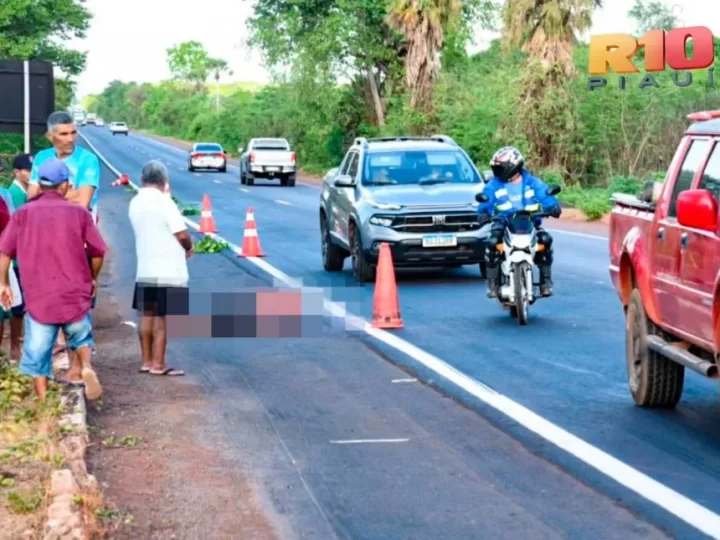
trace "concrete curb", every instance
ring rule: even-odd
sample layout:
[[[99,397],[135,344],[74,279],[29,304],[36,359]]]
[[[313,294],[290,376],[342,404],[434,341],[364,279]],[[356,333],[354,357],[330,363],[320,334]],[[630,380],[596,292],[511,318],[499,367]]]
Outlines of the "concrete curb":
[[[50,503],[47,510],[47,519],[44,532],[44,540],[85,540],[89,538],[80,500],[83,491],[94,491],[97,487],[97,482],[94,476],[88,474],[85,459],[85,453],[89,441],[87,427],[87,409],[83,388],[73,388],[63,393],[61,400],[65,413],[60,417],[58,424],[62,435],[59,444],[61,454],[65,464],[64,468],[53,472],[50,479]]]

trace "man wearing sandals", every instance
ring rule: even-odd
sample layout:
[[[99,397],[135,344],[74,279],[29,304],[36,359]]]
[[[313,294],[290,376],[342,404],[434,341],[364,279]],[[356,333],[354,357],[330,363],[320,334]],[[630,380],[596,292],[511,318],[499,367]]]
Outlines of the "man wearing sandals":
[[[71,381],[83,381],[88,400],[96,400],[102,395],[102,389],[90,362],[94,345],[90,313],[92,301],[97,291],[97,278],[102,267],[106,246],[89,212],[81,206],[68,201],[66,197],[69,187],[70,171],[62,160],[52,159],[44,161],[37,171],[40,194],[18,209],[13,215],[7,228],[0,239],[0,301],[7,311],[12,304],[12,290],[9,283],[9,273],[12,259],[17,259],[22,272],[26,313],[25,320],[25,337],[20,372],[33,377],[36,394],[44,401],[48,380],[52,375],[52,350],[59,331],[64,331],[70,349],[76,354],[79,361],[72,364],[66,376]]]
[[[193,246],[183,216],[171,198],[164,195],[163,191],[169,179],[166,165],[156,161],[151,161],[143,167],[141,174],[142,187],[129,203],[129,216],[135,235],[137,267],[136,281],[132,308],[140,313],[139,336],[143,362],[139,372],[165,376],[183,376],[184,372],[166,365],[167,317],[188,315],[189,305],[187,260],[193,253]]]
[[[52,143],[52,147],[41,151],[35,156],[29,181],[28,194],[28,199],[32,199],[40,193],[40,188],[38,184],[38,168],[45,160],[58,159],[62,160],[70,171],[70,186],[65,196],[67,200],[89,210],[96,225],[98,221],[98,193],[101,174],[100,161],[94,153],[77,145],[78,133],[73,117],[67,111],[57,111],[48,116],[46,138]],[[65,336],[60,331],[57,341],[57,345],[53,352],[59,353],[66,349],[66,343]],[[79,361],[70,349],[68,353],[71,365],[77,368]],[[96,307],[96,296],[92,304],[92,308]]]

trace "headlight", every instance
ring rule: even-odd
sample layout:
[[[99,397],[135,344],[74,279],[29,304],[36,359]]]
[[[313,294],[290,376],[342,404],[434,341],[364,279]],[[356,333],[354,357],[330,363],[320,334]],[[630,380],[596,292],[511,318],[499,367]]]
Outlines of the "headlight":
[[[402,206],[398,205],[382,203],[367,198],[367,203],[374,208],[385,210],[398,210],[402,209]]]
[[[392,225],[393,220],[392,218],[377,216],[372,216],[369,220],[371,224],[376,225],[388,227]]]

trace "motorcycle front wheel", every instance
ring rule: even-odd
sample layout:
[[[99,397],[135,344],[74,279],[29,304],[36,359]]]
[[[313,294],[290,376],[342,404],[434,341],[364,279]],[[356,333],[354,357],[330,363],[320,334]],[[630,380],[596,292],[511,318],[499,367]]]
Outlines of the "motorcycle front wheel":
[[[530,277],[530,282],[532,282],[532,270],[529,264],[525,262],[521,262],[514,267],[513,272],[514,291],[515,301],[514,311],[519,324],[522,325],[527,325],[529,308],[529,292],[527,288],[528,274]]]

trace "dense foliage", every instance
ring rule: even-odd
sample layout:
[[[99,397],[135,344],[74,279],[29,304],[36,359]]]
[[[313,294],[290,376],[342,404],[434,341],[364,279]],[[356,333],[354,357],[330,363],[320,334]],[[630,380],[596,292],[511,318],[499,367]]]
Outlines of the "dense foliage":
[[[464,4],[452,27],[444,25],[441,9],[457,9],[452,2],[422,0],[428,25],[435,19],[444,37],[429,45],[442,47],[442,68],[434,77],[431,116],[425,107],[413,107],[407,60],[409,32],[394,31],[404,19],[398,10],[412,8],[413,2],[302,1],[260,0],[251,24],[255,44],[263,50],[276,75],[276,83],[254,90],[239,88],[224,92],[219,112],[215,110],[214,87],[182,82],[189,77],[173,76],[174,80],[155,85],[115,81],[100,95],[93,98],[91,107],[108,121],[123,120],[135,128],[193,141],[215,140],[231,151],[257,136],[285,136],[292,142],[306,171],[321,172],[337,164],[355,136],[441,132],[454,137],[483,169],[493,151],[503,144],[515,144],[527,153],[530,168],[566,186],[564,198],[595,218],[607,210],[609,190],[636,191],[640,181],[655,176],[668,165],[687,122],[685,114],[693,110],[718,108],[718,93],[708,85],[706,72],[695,72],[693,85],[682,89],[673,84],[670,72],[655,74],[658,87],[639,89],[640,75],[629,76],[626,90],[619,90],[616,75],[608,76],[608,87],[589,91],[587,80],[588,49],[574,37],[585,28],[596,0],[571,0],[585,6],[583,12],[574,11],[568,0],[542,0],[561,9],[559,19],[548,16],[553,10],[538,11],[520,0],[507,0],[515,11],[504,13],[506,33],[483,52],[468,57],[463,51],[471,21],[493,19],[492,2],[476,1]],[[659,5],[638,1],[634,13],[639,28],[653,24],[653,17],[666,26],[674,24],[670,13]],[[360,4],[370,6],[359,19]],[[566,21],[572,28],[558,28],[559,21]],[[512,14],[527,9],[514,21]],[[574,17],[562,16],[566,8]],[[419,24],[417,17],[407,24]]]

